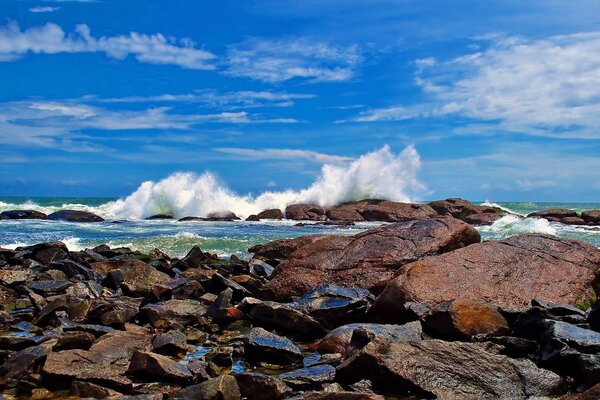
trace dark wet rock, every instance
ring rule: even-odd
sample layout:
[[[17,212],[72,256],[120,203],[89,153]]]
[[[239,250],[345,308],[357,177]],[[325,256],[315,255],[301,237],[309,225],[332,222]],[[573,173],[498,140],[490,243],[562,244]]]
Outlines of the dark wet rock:
[[[402,304],[408,301],[422,302],[432,306],[447,301],[458,299],[488,302],[498,306],[525,309],[533,299],[541,299],[549,302],[575,305],[592,299],[600,264],[600,250],[583,241],[561,239],[549,235],[526,234],[499,241],[491,241],[471,245],[440,256],[425,258],[405,266],[400,275],[390,282],[383,293],[378,297],[372,309],[373,314],[386,315],[391,323],[396,318],[402,319]]]
[[[90,264],[92,269],[105,276],[114,271],[118,271],[120,285],[123,289],[125,293],[133,297],[139,297],[154,298],[154,285],[165,285],[172,279],[166,274],[159,271],[142,261],[134,260],[123,260],[119,261],[95,262]]]
[[[169,220],[174,219],[174,216],[169,214],[157,214],[146,218],[146,220]]]
[[[596,302],[590,311],[587,317],[587,321],[591,329],[596,330],[594,331],[600,332],[600,302]]]
[[[67,319],[62,318],[58,318],[59,322],[61,323],[61,327],[64,332],[73,332],[78,331],[85,332],[93,334],[97,338],[106,334],[116,331],[112,328],[107,326],[94,324],[83,324],[74,322]]]
[[[142,307],[141,310],[149,320],[154,327],[161,329],[165,329],[171,327],[184,326],[190,324],[197,323],[206,312],[206,307],[200,302],[196,300],[179,300],[173,299],[160,303],[148,304]]]
[[[234,212],[226,210],[222,210],[224,211],[217,211],[208,213],[206,217],[207,220],[220,221],[220,220],[227,221],[239,220],[240,219]]]
[[[398,342],[417,341],[422,340],[423,333],[421,324],[418,320],[402,325],[396,325],[365,323],[355,323],[342,326],[333,330],[315,344],[313,348],[320,353],[340,353],[345,356],[351,355],[356,349],[352,344],[352,339],[355,331],[360,330],[364,332],[363,335],[370,336],[370,339],[377,338],[386,339]]]
[[[510,329],[506,320],[495,308],[484,303],[460,300],[456,300],[441,303],[435,306],[424,319],[425,326],[435,335],[444,339],[468,339],[477,335],[484,335],[495,336],[504,335],[508,333]]]
[[[152,341],[152,345],[155,352],[161,354],[173,355],[178,354],[185,353],[188,347],[186,335],[182,332],[178,330],[171,330],[164,333],[157,333],[154,337]]]
[[[187,400],[191,399],[198,400],[241,400],[242,398],[238,384],[234,376],[228,375],[224,375],[217,378],[211,379],[196,385],[189,386],[172,395],[174,400]]]
[[[581,217],[588,223],[594,225],[600,225],[600,210],[586,210],[588,211],[584,211],[581,213]]]
[[[0,350],[7,350],[18,351],[37,344],[37,340],[31,337],[23,336],[7,335],[9,336],[0,336]]]
[[[46,243],[41,243],[31,246],[21,247],[17,248],[17,253],[14,257],[23,257],[32,259],[44,265],[49,264],[54,261],[59,261],[65,258],[68,254],[68,250],[65,244],[61,242],[50,242]]]
[[[561,400],[596,400],[600,398],[600,384],[597,384],[582,393],[572,393],[564,396],[559,399]]]
[[[330,283],[342,286],[364,288],[374,293],[379,293],[403,265],[425,256],[447,252],[480,241],[479,233],[472,226],[451,217],[440,217],[426,220],[401,222],[368,230],[355,236],[323,236],[297,249],[284,261],[277,266],[272,278],[264,287],[276,300],[285,300],[301,295],[321,283]]]
[[[324,235],[306,235],[291,239],[281,239],[270,242],[264,244],[256,245],[248,249],[249,252],[254,254],[255,259],[266,261],[269,264],[275,266],[287,258],[295,251],[300,248],[326,236]]]
[[[203,252],[199,245],[195,245],[181,261],[189,268],[198,268],[206,264],[209,264],[214,261],[219,259],[214,255],[210,254],[206,252]]]
[[[579,354],[577,361],[579,373],[585,383],[589,387],[593,386],[600,383],[600,354]]]
[[[82,398],[104,399],[115,398],[122,400],[124,396],[120,393],[114,390],[98,385],[88,382],[74,381],[70,388],[70,394],[77,397]]]
[[[42,346],[32,346],[14,353],[4,362],[0,368],[0,388],[3,384],[7,384],[11,380],[17,380],[26,379],[33,371],[36,366],[43,363],[47,354],[47,350]]]
[[[564,224],[571,225],[587,225],[587,223],[583,218],[579,217],[566,217],[561,219],[560,218],[560,222]]]
[[[92,334],[87,332],[75,331],[70,332],[65,332],[58,340],[53,349],[54,352],[65,350],[70,350],[77,349],[88,350],[97,338]]]
[[[41,212],[33,210],[13,210],[9,211],[5,211],[0,214],[0,220],[4,219],[8,219],[12,220],[17,219],[47,219],[47,215]]]
[[[104,325],[118,325],[126,323],[135,317],[139,313],[139,309],[142,303],[143,298],[133,298],[125,296],[120,296],[122,297],[100,299],[93,302],[88,313],[88,319],[91,321],[96,321]]]
[[[121,391],[130,392],[132,387],[132,382],[127,378],[123,376],[129,368],[130,359],[135,351],[148,351],[150,347],[150,337],[145,335],[138,335],[125,332],[112,332],[98,339],[92,346],[89,351],[81,350],[67,350],[53,353],[49,353],[42,371],[43,376],[54,381],[55,386],[61,383],[64,387],[69,381],[76,380],[94,383]]]
[[[279,375],[279,378],[288,385],[294,389],[310,390],[311,389],[319,389],[321,384],[334,381],[336,372],[336,369],[330,365],[317,365],[299,369],[285,373]]]
[[[80,263],[67,259],[65,259],[58,262],[52,263],[51,265],[56,268],[62,271],[67,277],[72,278],[82,277],[87,280],[92,280],[96,282],[101,282],[103,278],[101,274],[94,270],[85,266]]]
[[[105,220],[97,215],[90,212],[74,210],[62,210],[50,214],[48,217],[49,220],[62,220],[72,222],[100,222]]]
[[[205,286],[206,290],[212,293],[219,294],[225,290],[229,288],[232,292],[232,298],[237,301],[239,301],[248,296],[252,296],[254,294],[242,286],[231,279],[226,278],[222,275],[218,273],[214,273],[212,277],[207,281]]]
[[[316,320],[295,307],[293,304],[285,304],[268,301],[264,301],[248,297],[243,300],[238,306],[239,309],[248,315],[255,324],[271,329],[273,328],[284,331],[291,335],[295,335],[302,336],[309,339],[322,336],[325,332],[321,326]]]
[[[578,217],[578,215],[575,211],[568,209],[550,209],[534,212],[529,214],[528,217],[549,218],[553,218],[560,219],[570,217]]]
[[[230,287],[221,292],[208,308],[207,313],[211,317],[216,320],[228,320],[231,316],[230,308],[232,307],[231,303],[233,296],[233,291]]]
[[[285,365],[290,365],[302,363],[303,357],[299,348],[289,339],[276,335],[261,328],[253,328],[247,336],[245,340],[245,353],[249,360],[259,362],[263,362],[268,364]]]
[[[138,351],[134,352],[129,366],[128,373],[144,378],[148,378],[152,380],[158,380],[170,382],[181,383],[190,382],[193,377],[192,373],[182,364],[176,362],[165,356],[148,352]]]
[[[387,393],[401,395],[436,396],[440,399],[470,399],[499,398],[523,399],[535,396],[548,396],[562,393],[564,389],[564,381],[557,375],[550,371],[538,368],[534,363],[528,360],[515,360],[505,356],[486,351],[486,345],[458,342],[446,342],[439,340],[401,343],[385,340],[376,340],[370,343],[354,356],[337,368],[338,376],[344,381],[352,382],[367,378],[372,380],[375,387]]]
[[[279,209],[269,209],[261,212],[256,215],[260,219],[273,219],[280,220],[284,218],[284,216],[283,212]]]
[[[296,304],[297,307],[318,321],[321,325],[327,329],[332,329],[338,326],[351,322],[364,320],[371,304],[375,298],[368,290],[364,289],[350,288],[342,287],[330,284],[323,284],[316,287],[304,295]]]
[[[307,220],[324,221],[326,218],[325,211],[322,207],[317,205],[303,204],[294,204],[286,207],[285,212],[285,218],[293,220]]]
[[[372,393],[361,393],[344,391],[336,392],[332,392],[312,391],[310,392],[304,392],[299,394],[291,397],[286,398],[289,400],[386,400],[383,396]]]
[[[249,215],[245,220],[245,221],[249,221],[256,222],[260,221],[260,219],[257,215],[253,214],[251,215]]]
[[[572,324],[560,321],[547,321],[546,330],[544,334],[544,341],[553,345],[557,345],[558,343],[572,347],[579,351],[587,353],[595,353],[600,352],[600,333],[589,329],[585,329]]]
[[[574,306],[567,304],[557,304],[542,300],[538,299],[533,299],[531,303],[532,307],[538,307],[542,308],[546,310],[551,314],[558,317],[569,316],[578,316],[583,317],[586,315],[584,311]]]
[[[274,270],[274,267],[267,263],[259,259],[253,259],[249,261],[249,271],[253,276],[265,278],[270,278]]]
[[[245,398],[256,400],[278,400],[285,397],[291,393],[291,389],[283,381],[276,377],[257,373],[242,373],[235,375],[241,394]]]
[[[182,218],[181,218],[177,221],[180,222],[197,221],[204,221],[205,219],[205,218],[193,216],[187,216]]]
[[[69,281],[55,280],[48,280],[50,281],[43,280],[39,280],[29,283],[27,286],[29,289],[35,291],[35,292],[45,296],[62,293],[69,287],[74,283]]]

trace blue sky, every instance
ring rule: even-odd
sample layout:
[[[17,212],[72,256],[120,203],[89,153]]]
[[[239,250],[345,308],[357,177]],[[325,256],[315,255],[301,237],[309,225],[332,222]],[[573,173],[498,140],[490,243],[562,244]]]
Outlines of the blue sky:
[[[413,144],[422,159],[418,178],[427,188],[414,195],[423,199],[456,196],[479,200],[600,201],[600,2],[594,1],[350,1],[187,1],[45,0],[0,0],[0,195],[124,196],[133,191],[143,180],[159,180],[176,171],[214,172],[235,191],[242,193],[304,188],[313,182],[323,163],[340,164],[388,144],[396,154]]]

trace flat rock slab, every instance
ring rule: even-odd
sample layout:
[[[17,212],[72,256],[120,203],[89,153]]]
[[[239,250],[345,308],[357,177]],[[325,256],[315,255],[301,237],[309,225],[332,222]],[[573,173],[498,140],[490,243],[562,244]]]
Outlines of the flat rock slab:
[[[338,376],[349,381],[355,381],[369,377],[373,380],[374,385],[391,394],[409,394],[433,395],[442,400],[475,399],[495,399],[499,398],[524,399],[534,396],[548,396],[562,393],[564,386],[562,378],[550,371],[539,368],[530,360],[518,360],[486,351],[485,345],[481,344],[432,340],[402,343],[386,340],[375,340],[362,349],[359,353],[338,367]]]
[[[374,293],[379,293],[403,265],[429,255],[434,255],[457,249],[480,241],[480,236],[475,228],[450,216],[424,220],[401,222],[369,230],[358,235],[350,237],[344,236],[326,236],[312,241],[296,250],[284,261],[276,267],[272,279],[264,286],[276,300],[287,300],[295,296],[300,296],[321,283],[330,283],[342,286],[368,289]]]
[[[401,274],[392,281],[378,298],[371,311],[392,318],[401,317],[403,302],[422,302],[432,306],[449,300],[462,299],[484,302],[507,308],[526,309],[534,298],[560,304],[577,305],[593,298],[600,266],[600,250],[585,242],[562,239],[547,235],[528,234],[512,237],[502,241],[490,241],[472,245],[439,256],[426,258],[407,265],[402,270]]]

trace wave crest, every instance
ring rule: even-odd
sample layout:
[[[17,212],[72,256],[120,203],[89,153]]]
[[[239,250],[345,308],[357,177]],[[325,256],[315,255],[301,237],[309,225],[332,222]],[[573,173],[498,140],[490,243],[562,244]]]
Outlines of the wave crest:
[[[157,182],[146,181],[136,191],[124,199],[113,202],[107,211],[112,216],[120,218],[144,218],[158,214],[169,214],[178,218],[190,215],[197,216],[205,216],[212,212],[228,210],[243,218],[269,208],[284,209],[287,205],[295,203],[309,203],[327,206],[369,198],[376,198],[410,202],[410,195],[425,188],[417,179],[417,173],[420,167],[420,156],[412,145],[395,155],[387,145],[381,149],[364,155],[353,161],[340,165],[323,165],[320,175],[310,187],[299,191],[288,190],[279,192],[266,192],[258,196],[238,195],[219,182],[215,176],[208,172],[201,175],[178,172]]]

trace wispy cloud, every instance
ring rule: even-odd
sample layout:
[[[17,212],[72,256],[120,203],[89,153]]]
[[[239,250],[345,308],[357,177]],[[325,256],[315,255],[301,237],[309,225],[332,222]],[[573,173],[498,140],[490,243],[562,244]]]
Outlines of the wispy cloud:
[[[484,124],[494,131],[501,130],[532,135],[562,138],[600,138],[600,31],[558,36],[537,40],[496,35],[480,39],[485,46],[483,50],[445,61],[429,58],[417,60],[415,82],[421,87],[426,98],[424,103],[416,107],[399,105],[368,110],[343,121],[369,122],[380,121],[395,121],[412,118],[458,116],[469,119],[462,131],[480,132]]]
[[[189,39],[170,39],[159,33],[151,35],[134,32],[124,35],[93,37],[89,27],[84,24],[77,25],[74,32],[68,34],[59,26],[53,23],[48,23],[42,26],[32,27],[22,31],[16,23],[12,22],[0,29],[0,61],[13,61],[22,57],[28,53],[43,53],[47,54],[70,53],[101,52],[114,59],[123,59],[129,56],[134,56],[138,61],[153,64],[170,64],[189,69],[208,70],[216,68],[212,63],[216,56],[209,52],[196,47],[195,43]]]
[[[326,154],[308,150],[288,149],[252,149],[229,147],[222,147],[213,149],[218,152],[238,156],[242,158],[255,160],[274,159],[303,159],[312,161],[323,164],[328,163],[336,163],[345,162],[353,160],[352,158],[348,157]]]
[[[133,96],[117,98],[97,99],[99,102],[112,103],[152,103],[150,102],[165,103],[183,102],[188,103],[198,103],[214,107],[231,108],[229,109],[242,108],[271,107],[289,107],[295,104],[294,100],[315,98],[317,95],[311,94],[290,93],[267,91],[246,91],[226,92],[222,93],[215,90],[203,90],[190,93],[176,94],[163,94],[151,96]]]
[[[58,11],[60,8],[61,7],[51,6],[35,6],[37,7],[33,7],[29,8],[29,11],[35,13],[46,13]]]
[[[235,77],[245,77],[270,83],[281,82],[296,78],[307,79],[313,82],[325,82],[346,81],[355,76],[362,58],[357,46],[341,47],[300,38],[288,39],[276,39],[252,38],[243,42],[230,46],[227,54],[228,66],[225,73]]]
[[[68,151],[77,143],[88,151],[101,150],[93,143],[93,137],[86,134],[87,130],[119,131],[134,130],[190,130],[197,126],[208,124],[287,124],[300,122],[291,118],[269,118],[244,111],[235,112],[195,113],[186,114],[174,111],[169,107],[160,107],[137,109],[108,108],[74,101],[45,101],[37,100],[0,103],[0,144],[12,146],[22,146],[52,148],[58,148]]]

